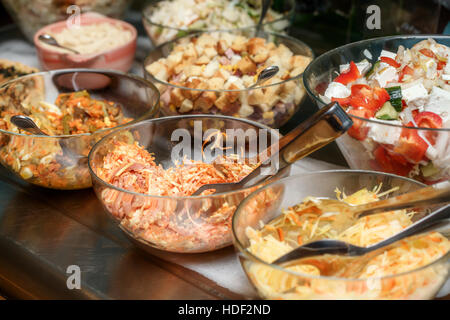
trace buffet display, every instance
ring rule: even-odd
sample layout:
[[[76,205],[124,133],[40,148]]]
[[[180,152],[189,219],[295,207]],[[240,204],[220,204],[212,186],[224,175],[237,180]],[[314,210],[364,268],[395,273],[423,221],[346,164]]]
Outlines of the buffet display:
[[[358,257],[334,255],[312,256],[285,267],[273,263],[282,255],[315,240],[332,239],[366,247],[391,237],[434,212],[421,207],[384,212],[351,220],[344,212],[322,204],[319,199],[334,199],[352,205],[376,202],[428,185],[450,180],[450,36],[399,36],[370,39],[339,47],[316,58],[307,44],[286,34],[295,8],[295,1],[284,1],[261,17],[261,1],[189,0],[163,0],[150,5],[143,10],[143,23],[150,40],[157,45],[148,55],[143,64],[144,78],[125,73],[131,68],[136,50],[137,30],[130,24],[95,13],[82,13],[79,26],[70,26],[63,20],[65,7],[49,3],[45,11],[4,0],[28,39],[33,38],[44,73],[14,61],[0,60],[0,163],[22,180],[46,188],[72,190],[92,187],[106,212],[130,240],[146,251],[150,248],[179,253],[208,252],[234,244],[244,272],[262,299],[432,299],[450,276],[450,243],[448,230],[416,234],[373,253]],[[218,192],[213,188],[194,194],[203,185],[238,182],[254,170],[279,161],[292,163],[269,148],[267,158],[261,160],[259,151],[266,147],[280,148],[278,129],[299,112],[307,92],[320,109],[313,117],[323,117],[324,106],[334,102],[352,125],[337,142],[352,170],[329,171],[289,177],[289,164],[262,182],[229,192]],[[91,1],[89,6],[82,1],[81,8],[119,17],[128,1]],[[321,147],[333,141],[338,125],[321,126]],[[309,121],[296,128],[311,144],[319,139],[308,132]],[[41,131],[17,124],[17,117],[29,121]],[[261,81],[261,75],[268,70],[275,71]],[[441,201],[441,206],[450,202],[449,197]],[[290,153],[300,146],[292,143]]]

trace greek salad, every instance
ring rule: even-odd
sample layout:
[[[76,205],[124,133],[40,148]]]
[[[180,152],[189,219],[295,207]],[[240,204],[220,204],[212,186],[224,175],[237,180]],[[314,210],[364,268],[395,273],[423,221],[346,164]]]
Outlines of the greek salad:
[[[354,124],[348,132],[349,136],[361,142],[373,162],[374,169],[419,179],[427,183],[433,183],[450,178],[450,66],[447,62],[450,56],[450,48],[431,39],[421,41],[410,48],[399,46],[397,52],[382,50],[380,55],[374,63],[370,63],[371,54],[367,49],[362,53],[368,58],[361,61],[351,61],[347,64],[341,65],[339,74],[326,88],[321,97],[325,102],[336,101],[350,114],[359,118],[354,117]],[[357,118],[369,119],[366,121]]]

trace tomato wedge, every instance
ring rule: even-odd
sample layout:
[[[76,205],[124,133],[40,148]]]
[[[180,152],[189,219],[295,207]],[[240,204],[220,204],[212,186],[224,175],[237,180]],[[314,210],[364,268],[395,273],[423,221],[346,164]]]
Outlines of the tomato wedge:
[[[336,98],[334,96],[331,100],[331,101],[335,101],[338,102],[341,107],[346,107],[350,106],[351,100],[351,96],[344,98]]]
[[[381,108],[384,103],[390,99],[389,93],[383,88],[372,88],[367,85],[362,84],[358,84],[351,87],[351,98],[350,105],[356,109],[360,107],[371,110],[375,112],[380,108]]]
[[[442,128],[442,119],[438,114],[428,111],[425,111],[418,113],[414,116],[414,120],[417,126],[421,128]],[[425,133],[425,136],[430,143],[434,145],[436,140],[436,137],[437,133],[430,130]]]
[[[398,142],[392,151],[403,156],[407,159],[415,163],[419,162],[424,158],[428,145],[419,135],[417,129],[411,129],[403,128]],[[412,127],[414,126],[412,122],[410,122],[406,125]]]
[[[414,73],[414,70],[410,67],[406,65],[402,70],[399,75],[399,82],[402,82],[405,75],[411,75],[411,77]]]
[[[419,112],[414,118],[414,120],[418,127],[425,128],[441,128],[442,126],[442,118],[437,114],[433,112],[427,111],[422,111],[424,112]]]
[[[379,167],[374,169],[380,169],[385,172],[392,173],[403,176],[407,176],[413,167],[413,164],[409,163],[403,156],[393,153],[380,144],[374,151],[373,153],[376,162]]]
[[[333,80],[336,82],[338,82],[343,84],[346,85],[351,82],[357,80],[361,75],[356,65],[353,61],[351,61],[349,70],[346,72],[341,73],[341,74]]]
[[[395,60],[391,58],[387,57],[383,57],[385,56],[381,57],[380,56],[380,61],[388,64],[394,67],[394,68],[398,68],[402,65]]]
[[[352,117],[353,123],[352,127],[351,127],[347,132],[350,136],[358,140],[364,140],[366,139],[369,128],[370,127],[364,126],[363,120],[356,119]],[[347,111],[348,114],[353,115],[364,118],[369,118],[374,116],[374,112],[370,110],[366,109],[352,109]]]

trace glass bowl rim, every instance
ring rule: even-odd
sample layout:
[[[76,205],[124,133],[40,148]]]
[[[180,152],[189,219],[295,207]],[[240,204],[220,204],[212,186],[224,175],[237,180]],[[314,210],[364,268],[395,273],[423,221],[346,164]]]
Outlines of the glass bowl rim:
[[[383,280],[408,275],[425,269],[439,263],[444,262],[450,258],[450,250],[441,257],[421,267],[401,273],[378,277],[360,278],[348,278],[331,276],[318,276],[306,274],[300,272],[289,270],[275,264],[266,262],[250,252],[241,243],[236,234],[236,220],[242,208],[259,192],[278,184],[288,181],[315,175],[324,175],[336,173],[361,174],[368,174],[391,177],[407,181],[420,186],[426,187],[426,185],[422,183],[409,178],[404,177],[393,174],[367,170],[337,169],[335,170],[326,170],[316,171],[304,174],[297,174],[274,181],[256,190],[246,197],[237,207],[233,215],[231,228],[232,232],[233,244],[238,249],[238,254],[251,261],[279,271],[285,272],[296,277],[300,276],[304,278],[347,282],[364,281]]]
[[[88,159],[88,168],[92,178],[105,187],[136,196],[180,201],[181,200],[191,200],[217,198],[247,191],[255,187],[262,185],[267,182],[261,182],[242,189],[207,195],[189,196],[167,196],[155,195],[140,193],[124,189],[113,185],[100,178],[94,171],[91,165],[93,154],[103,141],[104,141],[123,130],[127,130],[141,125],[145,125],[151,123],[155,123],[181,119],[210,118],[214,119],[231,120],[241,122],[252,125],[257,128],[262,129],[266,129],[270,132],[279,136],[282,136],[277,130],[260,123],[251,120],[229,116],[204,114],[193,114],[191,115],[181,115],[171,116],[149,119],[125,126],[109,133],[96,142],[89,152]]]
[[[307,80],[312,71],[311,71],[318,62],[319,61],[327,60],[329,57],[337,52],[345,50],[351,47],[364,45],[365,44],[376,41],[385,42],[390,40],[415,39],[425,40],[429,38],[444,39],[450,39],[450,35],[422,34],[418,35],[401,35],[378,37],[352,42],[338,47],[324,53],[314,59],[305,69],[303,73],[303,81],[305,89],[310,97],[313,97],[316,102],[326,105],[324,101],[314,93]],[[392,127],[403,128],[418,130],[441,132],[450,132],[450,128],[434,128],[412,127],[404,125],[394,124],[389,123],[375,119],[370,119],[349,114],[350,117],[363,121],[380,125],[384,125]]]
[[[2,89],[9,85],[24,79],[36,76],[40,76],[56,74],[63,74],[79,72],[84,73],[92,73],[103,74],[108,73],[126,77],[144,84],[150,88],[156,95],[156,100],[152,107],[149,110],[139,117],[127,123],[110,128],[103,128],[92,133],[83,133],[67,135],[47,135],[49,136],[31,134],[27,134],[12,132],[6,130],[0,129],[0,133],[11,135],[26,137],[47,139],[50,138],[71,138],[85,136],[90,136],[110,130],[115,130],[125,126],[137,123],[149,116],[156,115],[159,109],[160,93],[153,83],[142,77],[140,77],[134,74],[121,72],[116,70],[102,69],[76,68],[69,68],[67,69],[60,69],[44,71],[29,74],[8,81],[1,85],[0,84],[0,89]]]
[[[262,85],[250,88],[238,89],[228,90],[230,89],[222,89],[218,90],[214,89],[202,89],[192,88],[181,86],[176,85],[159,79],[155,77],[149,72],[145,68],[151,63],[147,62],[151,59],[151,52],[144,60],[143,66],[144,72],[144,76],[147,75],[152,80],[162,85],[163,85],[184,90],[206,92],[214,92],[218,93],[227,92],[249,92],[252,90],[268,88],[269,87],[281,85],[290,81],[295,81],[301,79],[305,73],[306,69],[301,73],[297,75],[282,81],[275,83],[267,85]],[[208,31],[200,31],[191,33],[184,36],[166,42],[159,45],[152,50],[152,53],[158,51],[162,51],[162,47],[172,44],[183,39],[198,36],[202,34],[219,32],[220,33],[232,33],[245,30],[249,30],[249,28],[242,29],[236,29],[232,31],[222,31],[218,30]],[[277,33],[269,32],[264,32],[264,34],[281,38],[285,38],[289,41],[295,42],[308,50],[311,56],[305,56],[311,59],[308,65],[314,61],[315,56],[314,52],[309,45],[300,40],[290,36]]]
[[[173,27],[159,24],[152,21],[147,12],[150,11],[156,7],[158,3],[163,1],[156,1],[147,5],[146,5],[142,11],[142,20],[154,26],[162,28],[174,30],[178,31],[195,32],[202,31],[200,32],[215,31],[230,32],[230,31],[251,29],[256,28],[257,24],[249,26],[242,27],[230,29],[201,29],[203,28],[195,29],[190,29],[181,27]],[[287,0],[291,3],[292,7],[288,12],[284,14],[279,18],[275,20],[261,24],[264,26],[276,23],[285,20],[291,16],[295,15],[296,5],[297,5],[295,0]]]

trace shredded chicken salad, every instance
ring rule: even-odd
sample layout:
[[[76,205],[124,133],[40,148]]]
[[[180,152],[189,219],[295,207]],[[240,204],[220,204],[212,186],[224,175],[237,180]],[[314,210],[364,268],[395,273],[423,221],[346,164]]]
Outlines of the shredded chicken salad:
[[[285,269],[307,275],[336,277],[354,279],[354,283],[323,278],[310,279],[285,272],[261,264],[248,262],[244,266],[250,278],[264,297],[274,299],[345,299],[349,298],[364,299],[417,299],[429,297],[429,292],[435,292],[447,277],[447,268],[433,268],[423,269],[420,273],[382,279],[382,277],[404,273],[427,265],[447,254],[450,249],[450,240],[435,231],[403,240],[379,252],[356,258],[333,255],[301,259],[298,264],[291,265]],[[250,245],[247,250],[261,259],[269,263],[301,245],[319,239],[336,239],[360,246],[367,246],[374,244],[395,234],[412,224],[413,213],[402,210],[376,214],[360,218],[343,230],[334,227],[340,213],[329,212],[329,208],[320,205],[316,198],[308,197],[300,204],[283,210],[280,216],[265,224],[258,231],[248,226],[246,232]],[[371,191],[363,189],[349,196],[343,195],[337,190],[339,200],[355,205],[376,201],[382,196],[380,186]]]
[[[138,193],[143,195],[134,195],[111,188],[104,188],[100,196],[103,203],[112,215],[121,221],[121,225],[131,232],[135,237],[143,239],[163,249],[171,251],[194,252],[207,251],[219,248],[230,243],[231,218],[239,201],[243,200],[244,194],[212,199],[205,198],[196,200],[187,198],[178,199],[170,197],[184,197],[192,195],[198,188],[206,184],[230,182],[236,182],[251,172],[256,165],[248,164],[244,161],[236,161],[235,157],[224,156],[220,159],[221,169],[217,170],[214,164],[187,160],[168,168],[156,163],[154,156],[136,142],[132,144],[125,142],[115,141],[111,150],[104,156],[102,164],[95,169],[96,173],[100,179],[119,188]],[[205,190],[202,195],[212,194],[215,190]],[[227,201],[233,198],[237,201]]]

